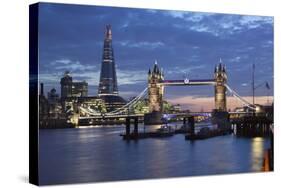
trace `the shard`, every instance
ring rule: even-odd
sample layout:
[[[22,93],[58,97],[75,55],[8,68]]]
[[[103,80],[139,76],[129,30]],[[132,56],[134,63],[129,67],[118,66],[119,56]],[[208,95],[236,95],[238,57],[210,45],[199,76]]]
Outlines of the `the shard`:
[[[112,34],[111,27],[112,26],[108,25],[106,27],[104,43],[103,50],[102,62],[100,75],[100,79],[98,93],[99,96],[110,95],[118,95],[118,90],[116,73],[115,66],[114,56],[112,44]]]

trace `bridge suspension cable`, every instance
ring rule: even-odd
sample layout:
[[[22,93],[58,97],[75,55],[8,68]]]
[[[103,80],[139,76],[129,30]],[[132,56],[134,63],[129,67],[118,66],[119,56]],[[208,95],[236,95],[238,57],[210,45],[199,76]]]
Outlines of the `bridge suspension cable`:
[[[114,115],[119,114],[123,112],[129,107],[132,105],[133,105],[139,101],[140,99],[144,97],[147,92],[146,93],[147,89],[147,86],[141,93],[132,100],[123,106],[113,111],[106,113],[104,114],[107,115]],[[96,111],[89,108],[87,108],[87,109],[81,106],[78,108],[85,113],[89,115],[95,116],[99,116],[103,114],[99,113]]]
[[[96,115],[94,116],[99,115],[101,114],[96,111],[92,109],[88,108],[87,109],[81,106],[78,108],[85,113],[86,113],[90,115]]]
[[[256,105],[250,103],[246,100],[242,98],[239,94],[232,89],[231,89],[229,85],[225,84],[225,86],[230,93],[239,100],[245,105],[251,109],[255,110],[256,109]]]
[[[114,114],[118,114],[118,113],[122,112],[128,108],[126,107],[128,107],[135,104],[137,102],[142,98],[144,97],[148,88],[146,87],[139,95],[129,102],[123,106],[113,111],[107,113],[105,114],[110,114],[110,115]]]

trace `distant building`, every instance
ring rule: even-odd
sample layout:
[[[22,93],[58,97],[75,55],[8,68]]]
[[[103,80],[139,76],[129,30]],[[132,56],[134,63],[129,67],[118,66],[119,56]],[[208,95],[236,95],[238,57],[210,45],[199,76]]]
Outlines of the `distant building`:
[[[51,103],[55,103],[59,101],[59,96],[56,92],[56,90],[57,89],[53,88],[49,91],[51,92],[48,92],[48,102]]]
[[[56,89],[54,88],[49,91],[51,92],[48,92],[48,96],[49,112],[49,117],[52,118],[58,118],[62,116],[63,115],[62,111],[62,107],[60,101],[59,96],[56,92]]]
[[[88,83],[84,81],[82,82],[73,82],[72,77],[71,77],[69,72],[67,71],[66,71],[63,77],[62,79],[61,77],[61,83],[60,81],[61,87],[61,98],[63,99],[69,97],[84,97],[88,96]]]
[[[105,95],[98,97],[101,98],[105,103],[107,111],[109,112],[117,109],[120,108],[126,104],[126,99],[125,101],[122,97],[114,95]]]
[[[44,86],[42,82],[40,85],[39,103],[39,117],[40,123],[41,125],[41,121],[44,119],[48,118],[49,114],[49,108],[48,101],[45,96],[44,93]]]
[[[72,85],[72,97],[84,97],[88,96],[88,83],[85,81],[81,82],[73,82]]]
[[[173,106],[174,108],[175,113],[176,112],[180,112],[182,110],[180,104],[177,104]]]
[[[255,110],[253,110],[253,109],[246,106],[242,107],[236,107],[234,110],[234,112],[241,113],[248,113],[250,114],[255,112],[256,115],[260,115],[264,116],[265,114],[265,116],[273,119],[273,104],[269,105],[265,105],[255,104]]]

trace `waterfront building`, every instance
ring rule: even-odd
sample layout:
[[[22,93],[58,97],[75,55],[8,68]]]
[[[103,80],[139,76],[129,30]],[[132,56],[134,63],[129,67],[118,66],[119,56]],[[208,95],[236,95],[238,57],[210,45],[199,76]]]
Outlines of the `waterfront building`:
[[[177,104],[173,106],[175,114],[176,113],[181,112],[182,109],[181,108],[180,104]]]
[[[79,114],[81,116],[85,116],[89,115],[88,112],[95,114],[105,113],[106,111],[106,107],[104,101],[100,98],[96,96],[93,96],[89,97],[71,97],[65,98],[65,100],[63,102],[63,107],[65,112],[69,115],[70,115],[73,113]]]

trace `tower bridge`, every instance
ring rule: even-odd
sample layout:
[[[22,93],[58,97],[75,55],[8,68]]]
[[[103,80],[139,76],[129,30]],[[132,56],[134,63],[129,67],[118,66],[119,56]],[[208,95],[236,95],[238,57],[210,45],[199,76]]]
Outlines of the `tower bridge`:
[[[215,67],[214,74],[214,78],[210,79],[188,79],[188,78],[181,80],[165,80],[163,70],[160,69],[156,61],[155,62],[153,69],[148,71],[148,91],[149,107],[150,115],[147,115],[147,123],[150,124],[159,123],[161,120],[163,109],[163,103],[164,91],[165,87],[170,86],[198,86],[209,85],[214,86],[214,92],[215,108],[216,112],[227,112],[226,101],[226,91],[227,75],[225,66],[221,62]]]
[[[229,93],[236,97],[245,105],[252,109],[255,109],[255,106],[254,106],[240,96],[232,89],[227,84],[227,74],[225,66],[220,60],[219,64],[215,66],[214,73],[214,77],[209,79],[185,79],[165,80],[163,70],[161,70],[156,61],[152,69],[153,70],[149,69],[148,74],[148,87],[143,90],[140,94],[126,104],[121,107],[109,112],[103,114],[96,112],[80,107],[80,110],[88,115],[85,117],[79,117],[82,119],[90,118],[107,117],[113,117],[124,116],[129,115],[129,109],[133,106],[140,100],[147,97],[149,102],[149,114],[146,114],[147,118],[155,120],[150,123],[157,123],[157,121],[161,121],[161,118],[163,114],[163,103],[165,87],[184,86],[214,86],[214,98],[215,104],[214,111],[217,113],[223,113],[227,112],[227,102],[226,91],[229,91]]]

